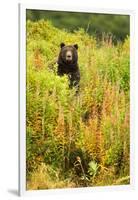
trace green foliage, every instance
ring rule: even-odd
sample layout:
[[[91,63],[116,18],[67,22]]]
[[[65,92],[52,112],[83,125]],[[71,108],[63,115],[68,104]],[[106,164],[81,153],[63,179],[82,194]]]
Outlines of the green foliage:
[[[26,119],[27,127],[26,140],[27,186],[28,189],[38,189],[62,187],[75,187],[97,185],[110,185],[115,184],[124,177],[129,177],[129,37],[122,43],[118,43],[115,47],[112,43],[112,40],[104,40],[100,43],[93,37],[81,29],[72,33],[56,28],[48,21],[42,20],[38,22],[27,21],[27,88],[26,92],[27,96]],[[61,41],[67,44],[78,44],[79,63],[81,76],[79,95],[75,95],[75,88],[69,89],[68,76],[61,77],[57,76],[57,65],[56,63],[60,48]],[[75,174],[74,163],[77,157],[81,158],[84,178],[80,177]],[[94,179],[86,180],[88,174],[94,177]]]
[[[117,145],[116,143],[113,147],[109,147],[111,148],[107,151],[106,159],[105,163],[108,165],[118,165],[121,160],[122,154],[122,145],[117,143]]]
[[[27,10],[27,19],[34,20],[32,21],[37,21],[41,19],[53,21],[51,22],[58,28],[67,30],[71,32],[80,28],[82,28],[91,35],[96,35],[97,37],[98,38],[102,38],[104,34],[108,34],[112,35],[114,41],[120,40],[124,40],[127,35],[129,35],[129,29],[130,19],[128,15],[107,14],[84,13],[74,12],[72,12],[50,11],[34,10]]]
[[[88,171],[90,175],[94,178],[96,175],[98,171],[99,166],[98,165],[95,161],[91,161],[88,165],[89,165],[89,167]]]

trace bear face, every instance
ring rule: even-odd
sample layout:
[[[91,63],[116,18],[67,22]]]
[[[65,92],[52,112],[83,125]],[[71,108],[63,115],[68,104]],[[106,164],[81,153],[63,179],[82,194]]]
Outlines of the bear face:
[[[77,44],[73,45],[66,45],[63,43],[61,43],[60,46],[61,48],[58,59],[58,64],[60,64],[67,65],[65,64],[72,66],[76,64],[77,64],[78,60],[78,54],[77,49],[78,51],[78,46]]]

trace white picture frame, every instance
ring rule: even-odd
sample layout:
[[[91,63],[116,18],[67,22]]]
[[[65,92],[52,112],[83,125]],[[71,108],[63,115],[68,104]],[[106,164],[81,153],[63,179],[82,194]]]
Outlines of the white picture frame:
[[[132,190],[134,187],[135,179],[134,168],[135,164],[134,155],[134,143],[135,145],[134,137],[135,139],[134,132],[134,83],[133,79],[134,75],[134,12],[130,10],[99,9],[95,9],[90,6],[86,6],[82,7],[78,5],[77,7],[70,6],[66,5],[62,6],[57,4],[53,5],[49,3],[49,4],[40,5],[38,4],[19,4],[19,196],[28,195],[36,195],[53,193],[72,192],[81,192],[81,191],[85,192],[89,191],[122,190]],[[58,11],[67,11],[96,13],[113,14],[126,14],[130,16],[130,64],[130,84],[131,88],[130,93],[130,116],[131,114],[130,123],[130,177],[131,177],[130,181],[130,185],[114,186],[95,187],[66,189],[56,189],[33,191],[27,191],[26,188],[26,9],[32,9]]]

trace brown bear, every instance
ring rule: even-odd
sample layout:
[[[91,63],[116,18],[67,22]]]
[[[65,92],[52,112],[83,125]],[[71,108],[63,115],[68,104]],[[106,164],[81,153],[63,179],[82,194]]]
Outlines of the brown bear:
[[[62,75],[67,74],[69,78],[70,83],[69,86],[71,89],[74,85],[77,89],[79,88],[80,74],[78,63],[78,54],[77,49],[78,51],[78,46],[77,44],[73,45],[66,45],[63,43],[60,44],[61,49],[58,58],[58,72],[57,72],[59,76],[64,76]]]

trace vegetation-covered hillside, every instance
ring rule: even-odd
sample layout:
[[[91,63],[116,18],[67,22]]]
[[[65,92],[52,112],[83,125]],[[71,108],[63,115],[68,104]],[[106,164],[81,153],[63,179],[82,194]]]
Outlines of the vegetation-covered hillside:
[[[130,16],[129,15],[111,14],[93,13],[79,12],[72,12],[58,11],[38,10],[32,10],[28,9],[27,12],[27,19],[31,20],[32,21],[37,21],[41,19],[48,20],[52,21],[55,27],[62,29],[66,29],[73,33],[74,30],[78,30],[79,27],[83,28],[89,35],[94,35],[98,38],[100,39],[104,32],[105,34],[109,33],[113,35],[113,41],[115,42],[118,40],[124,41],[126,35],[129,35],[130,20]]]
[[[59,188],[76,187],[95,186],[129,184],[129,113],[129,38],[127,38],[123,44],[119,42],[115,47],[112,43],[112,37],[104,37],[100,43],[93,37],[89,35],[82,29],[76,32],[72,33],[55,28],[49,21],[42,20],[37,22],[27,21],[27,108],[26,119],[27,125],[26,146],[27,150],[26,159],[27,181],[27,189],[40,189]],[[56,75],[57,65],[56,63],[60,48],[61,41],[67,44],[78,44],[79,63],[81,76],[79,95],[75,95],[75,89],[68,89],[68,76],[60,77]]]

